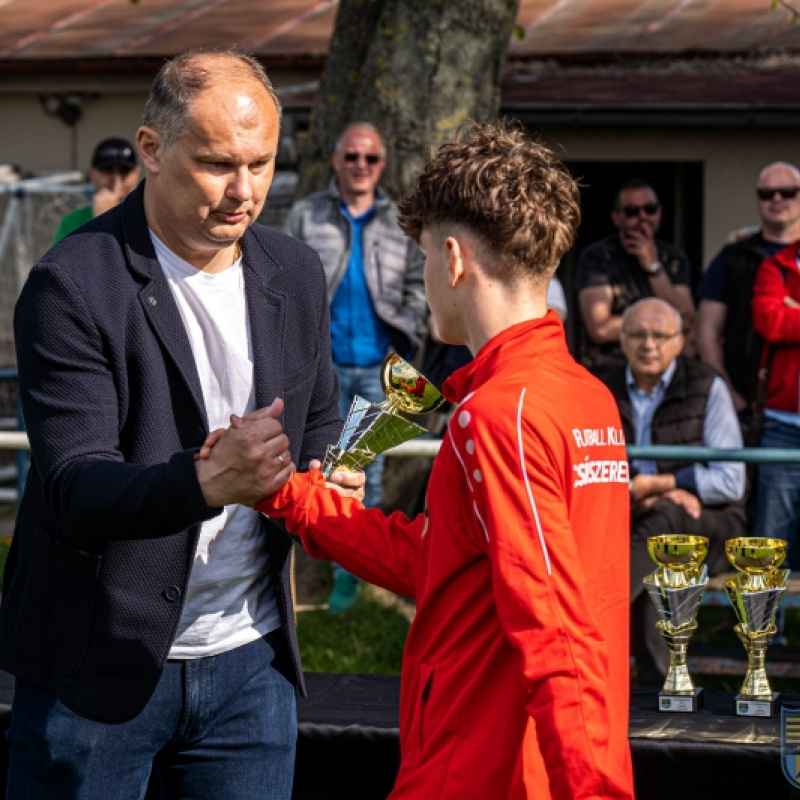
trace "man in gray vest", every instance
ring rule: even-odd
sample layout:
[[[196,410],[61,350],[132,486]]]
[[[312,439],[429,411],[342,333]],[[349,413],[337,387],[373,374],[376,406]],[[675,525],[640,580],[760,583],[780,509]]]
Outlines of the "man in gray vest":
[[[709,366],[681,355],[684,343],[680,313],[661,298],[643,298],[623,312],[620,342],[628,364],[603,376],[617,401],[627,442],[642,445],[681,445],[732,448],[742,447],[741,433],[729,390],[723,379]],[[706,561],[711,573],[723,571],[727,563],[724,551],[724,540],[745,534],[745,520],[742,500],[745,492],[745,468],[741,462],[680,462],[637,459],[631,462],[631,569],[632,649],[636,660],[639,686],[663,685],[668,666],[668,650],[655,625],[659,617],[643,586],[643,578],[656,569],[647,552],[647,539],[651,536],[674,533],[703,535],[709,537],[709,551]]]
[[[417,245],[406,237],[397,224],[397,206],[378,185],[385,163],[385,146],[378,130],[370,123],[358,122],[348,125],[339,138],[333,158],[334,177],[326,190],[304,197],[292,207],[284,224],[284,232],[310,245],[319,254],[326,276],[331,307],[331,345],[333,361],[340,385],[340,412],[345,419],[355,394],[375,403],[385,400],[379,378],[379,366],[390,349],[407,358],[420,346],[427,315],[423,278],[424,259]],[[356,579],[336,566],[334,588],[327,602],[333,614],[346,610],[356,602],[360,587]],[[366,469],[365,506],[379,506],[382,498],[382,458]]]

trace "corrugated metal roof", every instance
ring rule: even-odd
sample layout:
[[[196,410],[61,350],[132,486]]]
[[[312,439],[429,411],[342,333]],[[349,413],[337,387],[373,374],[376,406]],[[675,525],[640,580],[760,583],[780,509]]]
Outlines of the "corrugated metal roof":
[[[0,59],[46,60],[50,59],[139,58],[166,56],[195,46],[237,44],[266,59],[325,55],[339,0],[143,0],[135,5],[126,0],[0,0]],[[791,15],[784,7],[773,8],[768,0],[522,0],[517,20],[526,36],[512,41],[510,53],[516,57],[659,54],[670,55],[689,53],[758,53],[770,48],[800,53],[800,25],[790,25]]]

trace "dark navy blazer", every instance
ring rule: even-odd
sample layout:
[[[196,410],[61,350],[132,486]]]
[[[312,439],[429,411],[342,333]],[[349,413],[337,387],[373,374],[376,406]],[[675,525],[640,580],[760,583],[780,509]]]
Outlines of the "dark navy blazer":
[[[124,203],[59,242],[32,270],[17,303],[14,322],[21,396],[31,447],[31,464],[5,572],[0,620],[0,667],[54,692],[67,706],[86,717],[109,722],[129,720],[141,711],[155,688],[178,626],[201,523],[221,512],[205,505],[192,457],[209,430],[204,402],[188,336],[148,235],[141,185]],[[285,400],[283,423],[295,464],[304,469],[311,458],[319,458],[339,434],[338,385],[331,365],[325,277],[317,255],[306,245],[256,224],[241,239],[248,311],[251,327],[257,407],[265,407],[277,396]],[[263,517],[263,534],[284,632],[292,651],[296,685],[303,690],[289,582],[290,539]]]

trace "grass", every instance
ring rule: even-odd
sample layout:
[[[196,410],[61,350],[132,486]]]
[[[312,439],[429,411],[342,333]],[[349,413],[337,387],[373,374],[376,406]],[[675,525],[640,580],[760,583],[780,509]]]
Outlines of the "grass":
[[[410,625],[408,621],[397,608],[380,600],[371,587],[366,585],[353,609],[335,616],[326,610],[312,610],[299,613],[297,619],[298,638],[304,669],[314,672],[399,675],[403,649]]]

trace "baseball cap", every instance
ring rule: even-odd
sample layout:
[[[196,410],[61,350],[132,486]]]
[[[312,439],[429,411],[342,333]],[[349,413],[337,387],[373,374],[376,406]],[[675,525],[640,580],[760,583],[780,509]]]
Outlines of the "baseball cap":
[[[119,166],[132,170],[138,165],[134,149],[130,142],[121,138],[109,138],[100,142],[96,147],[93,154],[91,166],[99,170],[107,170],[115,166]]]

